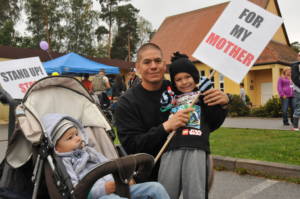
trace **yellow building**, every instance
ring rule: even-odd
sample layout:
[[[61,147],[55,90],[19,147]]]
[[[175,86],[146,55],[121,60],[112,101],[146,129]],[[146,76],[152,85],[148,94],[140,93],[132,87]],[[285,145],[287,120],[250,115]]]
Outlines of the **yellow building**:
[[[201,75],[209,76],[211,68],[192,57],[192,54],[208,32],[227,5],[229,3],[223,3],[217,5],[188,12],[168,17],[165,19],[152,39],[151,42],[158,44],[162,49],[166,63],[169,64],[171,56],[174,52],[179,51],[189,56],[191,60],[195,63]],[[277,81],[283,68],[291,63],[296,61],[297,53],[290,48],[290,43],[283,24],[276,33],[247,75],[245,77],[243,81],[245,90],[251,101],[254,106],[258,106],[263,104],[274,95],[277,95]],[[240,90],[240,86],[236,83],[216,72],[213,79],[215,88],[221,88],[225,93],[239,94]],[[279,6],[276,0],[249,0],[252,2],[276,15],[281,16]]]

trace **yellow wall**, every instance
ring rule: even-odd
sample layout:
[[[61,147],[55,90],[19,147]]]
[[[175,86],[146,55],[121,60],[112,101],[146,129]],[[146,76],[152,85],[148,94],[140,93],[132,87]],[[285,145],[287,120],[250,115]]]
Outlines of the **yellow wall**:
[[[272,84],[272,92],[273,96],[278,95],[277,90],[277,82],[281,71],[284,66],[282,65],[275,64],[273,65],[269,65],[255,66],[251,68],[251,69],[245,77],[243,81],[245,90],[251,101],[254,106],[261,106],[261,84],[271,82]],[[224,92],[227,93],[239,95],[240,91],[240,85],[225,77],[224,80]],[[204,70],[205,72],[205,76],[208,77],[210,72],[211,68],[203,64],[196,63],[196,66],[199,71]],[[219,88],[219,74],[216,72],[214,76],[214,84],[215,88]]]
[[[7,122],[8,118],[8,108],[10,108],[6,105],[4,105],[0,103],[0,123],[4,121],[5,122]]]
[[[280,27],[273,37],[273,40],[278,42],[284,44],[288,45],[288,41],[286,39],[283,29],[283,25],[280,26]],[[274,1],[276,0],[269,0],[269,4],[267,6],[267,10],[278,16],[279,16],[279,13],[277,9],[276,8],[275,3]]]

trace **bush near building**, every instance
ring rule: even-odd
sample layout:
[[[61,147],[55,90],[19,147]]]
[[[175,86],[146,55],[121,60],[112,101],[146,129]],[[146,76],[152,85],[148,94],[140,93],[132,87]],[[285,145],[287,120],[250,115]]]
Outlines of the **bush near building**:
[[[262,106],[258,107],[251,107],[251,103],[248,96],[246,96],[246,104],[244,103],[243,102],[239,95],[232,95],[232,100],[230,105],[229,106],[228,112],[229,116],[234,117],[240,116],[265,117],[281,117],[282,113],[280,100],[277,96],[273,96],[272,98],[267,101],[267,103]]]

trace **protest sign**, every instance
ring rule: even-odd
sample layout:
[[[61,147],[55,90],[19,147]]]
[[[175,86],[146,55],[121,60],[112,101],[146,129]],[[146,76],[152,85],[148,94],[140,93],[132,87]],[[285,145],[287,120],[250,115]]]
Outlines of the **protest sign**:
[[[31,57],[33,58],[15,59],[16,60],[2,61],[0,63],[0,83],[4,90],[10,94],[12,98],[17,99],[23,99],[24,95],[30,86],[36,81],[48,75],[47,74],[44,69],[39,58],[40,57]]]
[[[236,82],[240,83],[250,69],[281,24],[283,19],[246,0],[233,0],[228,5],[211,29],[197,48],[193,54],[194,57]]]

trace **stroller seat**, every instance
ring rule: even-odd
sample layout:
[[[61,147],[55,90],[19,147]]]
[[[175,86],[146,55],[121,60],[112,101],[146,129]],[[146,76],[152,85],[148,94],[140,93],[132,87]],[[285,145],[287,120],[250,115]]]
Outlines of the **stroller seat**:
[[[108,131],[112,131],[112,127],[105,117],[88,92],[77,79],[71,77],[61,76],[50,76],[42,79],[36,82],[27,92],[22,102],[16,109],[17,125],[16,130],[9,141],[6,157],[6,162],[14,168],[20,167],[30,160],[33,160],[35,167],[33,172],[34,188],[32,198],[36,198],[41,178],[42,169],[45,169],[45,177],[50,198],[87,198],[87,193],[96,180],[107,174],[112,173],[117,185],[117,194],[124,196],[129,197],[129,192],[128,181],[134,174],[139,174],[147,176],[153,167],[153,157],[147,154],[138,154],[119,158],[119,155],[112,141],[107,134]],[[112,161],[107,162],[94,169],[88,174],[74,187],[72,186],[60,159],[53,155],[53,147],[45,135],[45,130],[41,123],[41,118],[45,115],[51,113],[58,113],[67,115],[79,121],[85,127],[89,141],[96,150]]]

